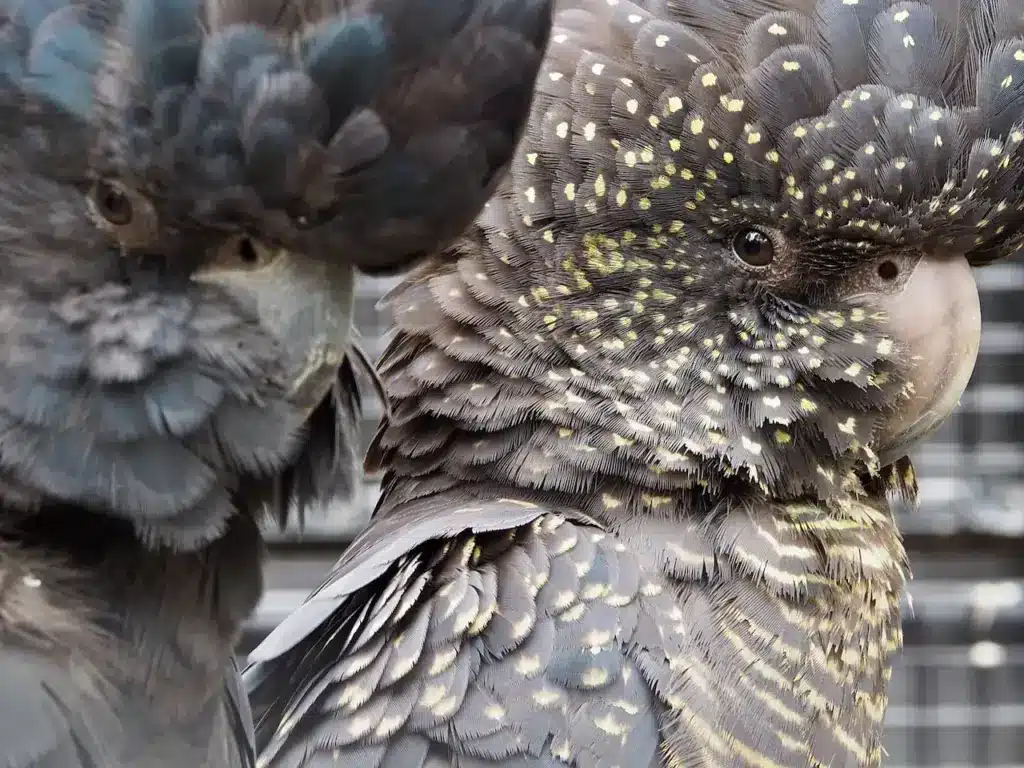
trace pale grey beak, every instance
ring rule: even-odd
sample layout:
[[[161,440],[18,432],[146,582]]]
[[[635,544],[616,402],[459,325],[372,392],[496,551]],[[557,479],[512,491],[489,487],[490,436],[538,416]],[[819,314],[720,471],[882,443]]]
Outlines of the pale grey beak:
[[[262,252],[260,262],[251,267],[216,262],[193,275],[193,281],[217,285],[242,304],[255,308],[265,328],[280,341],[292,387],[293,402],[311,411],[320,403],[330,388],[351,341],[355,282],[354,268],[336,259],[315,259],[305,255],[279,250]]]
[[[956,407],[972,375],[980,347],[981,317],[979,294],[970,265],[963,256],[926,255],[913,266],[913,270],[897,290],[887,295],[875,297],[872,306],[884,311],[887,316],[887,328],[892,337],[906,353],[905,369],[913,393],[876,433],[877,452],[882,466],[906,456],[913,448],[931,437]]]

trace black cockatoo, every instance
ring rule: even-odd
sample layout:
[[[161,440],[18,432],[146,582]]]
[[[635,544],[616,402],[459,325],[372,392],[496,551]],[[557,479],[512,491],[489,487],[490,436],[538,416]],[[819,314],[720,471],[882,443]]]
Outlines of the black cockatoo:
[[[979,344],[980,311],[971,268],[1018,251],[1024,215],[1024,13],[1018,0],[902,2],[871,0],[569,0],[558,10],[530,121],[506,181],[452,253],[418,267],[389,297],[398,331],[380,362],[393,410],[376,435],[367,463],[386,472],[376,516],[320,587],[256,649],[243,676],[253,705],[262,765],[382,768],[777,766],[877,766],[891,663],[901,644],[899,601],[909,571],[891,507],[917,494],[909,452],[951,412],[970,375]]]
[[[497,187],[525,125],[551,23],[549,0],[306,0],[27,0],[0,4],[0,766],[7,768],[239,767],[253,764],[252,724],[232,656],[240,628],[261,593],[259,516],[269,507],[282,514],[344,490],[351,479],[358,356],[349,345],[354,273],[400,270],[465,230]]]

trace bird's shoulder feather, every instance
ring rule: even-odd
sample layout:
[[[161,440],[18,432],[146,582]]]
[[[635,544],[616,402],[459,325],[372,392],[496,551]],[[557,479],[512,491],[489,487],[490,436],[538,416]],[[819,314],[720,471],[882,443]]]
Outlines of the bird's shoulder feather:
[[[532,505],[518,504],[520,521],[508,520],[510,502],[496,502],[506,525],[490,531],[465,521],[460,532],[414,545],[382,567],[375,579],[357,587],[343,559],[339,570],[351,593],[331,602],[335,609],[291,650],[272,658],[274,644],[256,652],[245,675],[256,714],[261,759],[283,765],[300,764],[322,750],[352,764],[421,766],[434,748],[459,757],[467,766],[486,759],[527,760],[529,756],[584,753],[638,765],[656,764],[663,697],[657,691],[669,681],[667,658],[682,639],[669,620],[675,605],[672,593],[645,561],[595,525]],[[467,505],[460,513],[493,518],[484,505]],[[354,558],[368,564],[366,549],[357,543]],[[309,598],[322,601],[330,583]],[[377,535],[376,547],[387,547],[388,539]]]
[[[731,766],[764,759],[783,764],[875,765],[880,757],[880,712],[885,711],[887,669],[900,642],[899,595],[904,583],[905,556],[883,500],[849,500],[839,507],[745,501],[681,520],[640,517],[605,528],[569,511],[523,502],[458,503],[458,491],[413,502],[386,507],[324,584],[252,656],[243,677],[255,712],[257,749],[266,766],[309,766],[322,756],[367,766],[423,765],[440,755],[467,765],[535,765],[558,759],[581,767],[612,764],[665,765],[697,755]],[[402,515],[415,506],[419,520]]]

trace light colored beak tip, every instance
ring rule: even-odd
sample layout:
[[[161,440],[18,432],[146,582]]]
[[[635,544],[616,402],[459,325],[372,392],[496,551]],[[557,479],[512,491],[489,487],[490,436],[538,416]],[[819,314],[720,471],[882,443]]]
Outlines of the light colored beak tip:
[[[232,266],[214,263],[192,275],[195,283],[214,285],[257,317],[263,330],[278,342],[290,374],[291,398],[304,407],[315,407],[333,383],[338,367],[350,348],[355,300],[355,270],[342,260],[320,259],[304,254],[280,251],[272,259],[256,267]]]

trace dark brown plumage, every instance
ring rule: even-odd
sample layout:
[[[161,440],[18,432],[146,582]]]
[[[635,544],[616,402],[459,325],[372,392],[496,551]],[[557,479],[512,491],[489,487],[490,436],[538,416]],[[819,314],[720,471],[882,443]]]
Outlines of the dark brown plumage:
[[[450,257],[423,264],[388,297],[398,330],[379,366],[393,407],[372,444],[367,464],[386,473],[375,519],[316,592],[253,653],[244,676],[254,709],[263,766],[430,766],[869,766],[879,764],[890,665],[901,644],[899,604],[908,564],[889,504],[917,498],[909,452],[948,415],[971,373],[981,328],[977,292],[968,267],[1017,252],[1024,218],[1024,22],[1018,4],[820,0],[569,0],[558,13],[529,126],[507,180]]]
[[[345,492],[352,484],[359,356],[350,334],[354,273],[409,267],[425,252],[445,244],[480,212],[522,132],[550,25],[550,9],[544,1],[459,0],[430,4],[385,0],[350,3],[232,2],[189,0],[10,0],[0,3],[0,495],[0,765],[10,768],[234,768],[253,764],[252,723],[232,656],[242,624],[260,596],[262,543],[257,523],[268,508],[280,516]]]

